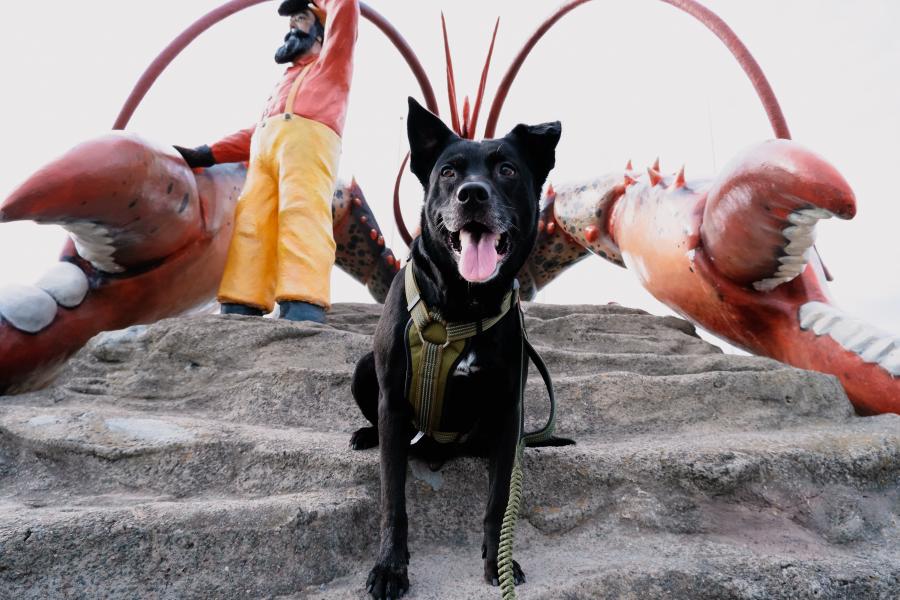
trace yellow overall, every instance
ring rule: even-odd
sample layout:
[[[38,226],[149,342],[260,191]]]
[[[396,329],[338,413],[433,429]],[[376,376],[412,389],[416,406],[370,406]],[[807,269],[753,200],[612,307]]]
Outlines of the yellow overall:
[[[271,311],[276,301],[302,301],[330,308],[330,278],[335,256],[331,206],[341,149],[341,139],[335,131],[322,123],[289,112],[268,118],[257,126],[252,136],[247,179],[236,208],[234,231],[218,296],[220,302],[238,303]],[[297,77],[290,91],[286,105],[291,108],[305,74]]]

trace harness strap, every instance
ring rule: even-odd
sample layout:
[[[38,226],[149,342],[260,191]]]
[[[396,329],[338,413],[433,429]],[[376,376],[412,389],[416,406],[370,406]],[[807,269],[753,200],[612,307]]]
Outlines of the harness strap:
[[[441,443],[455,442],[459,437],[458,433],[440,431],[440,424],[443,411],[444,390],[439,385],[445,350],[458,342],[462,342],[490,328],[500,321],[518,301],[517,286],[504,296],[499,315],[469,323],[444,321],[439,314],[430,311],[422,299],[415,277],[413,263],[409,262],[405,271],[405,290],[408,310],[422,347],[418,376],[411,381],[407,396],[414,409],[414,426]],[[457,343],[457,354],[463,350]],[[418,370],[413,364],[413,374]]]
[[[431,323],[440,323],[446,331],[446,343],[470,338],[491,328],[503,318],[518,299],[517,288],[506,293],[501,303],[500,312],[493,317],[472,322],[448,322],[442,319],[439,314],[431,312],[422,300],[415,278],[414,271],[410,264],[410,268],[407,268],[405,276],[405,285],[407,301],[407,308],[420,333]]]

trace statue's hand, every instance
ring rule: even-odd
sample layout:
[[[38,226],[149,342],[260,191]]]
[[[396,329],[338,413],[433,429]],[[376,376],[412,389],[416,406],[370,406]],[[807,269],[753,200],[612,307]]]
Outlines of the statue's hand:
[[[182,156],[190,168],[206,168],[215,165],[216,161],[211,149],[208,145],[203,145],[192,149],[175,145],[174,147]]]

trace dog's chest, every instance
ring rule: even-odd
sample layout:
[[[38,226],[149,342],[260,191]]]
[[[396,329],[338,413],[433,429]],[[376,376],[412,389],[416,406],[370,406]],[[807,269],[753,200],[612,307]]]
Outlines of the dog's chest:
[[[507,401],[509,376],[505,363],[500,356],[500,352],[473,344],[460,357],[451,374],[444,409],[444,417],[460,430],[466,430],[488,412],[493,412]]]
[[[490,370],[491,365],[489,365],[484,352],[480,352],[470,349],[467,353],[461,356],[459,361],[456,366],[452,375],[456,379],[462,380],[462,378],[471,377],[477,377],[485,373]]]

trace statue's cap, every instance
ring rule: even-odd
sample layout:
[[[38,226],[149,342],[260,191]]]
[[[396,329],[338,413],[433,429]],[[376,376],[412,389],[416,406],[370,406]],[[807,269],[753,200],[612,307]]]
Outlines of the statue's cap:
[[[326,15],[325,11],[314,3],[307,0],[284,0],[280,5],[278,9],[279,16],[290,16],[301,12],[304,10],[310,10],[324,26],[326,19]]]

